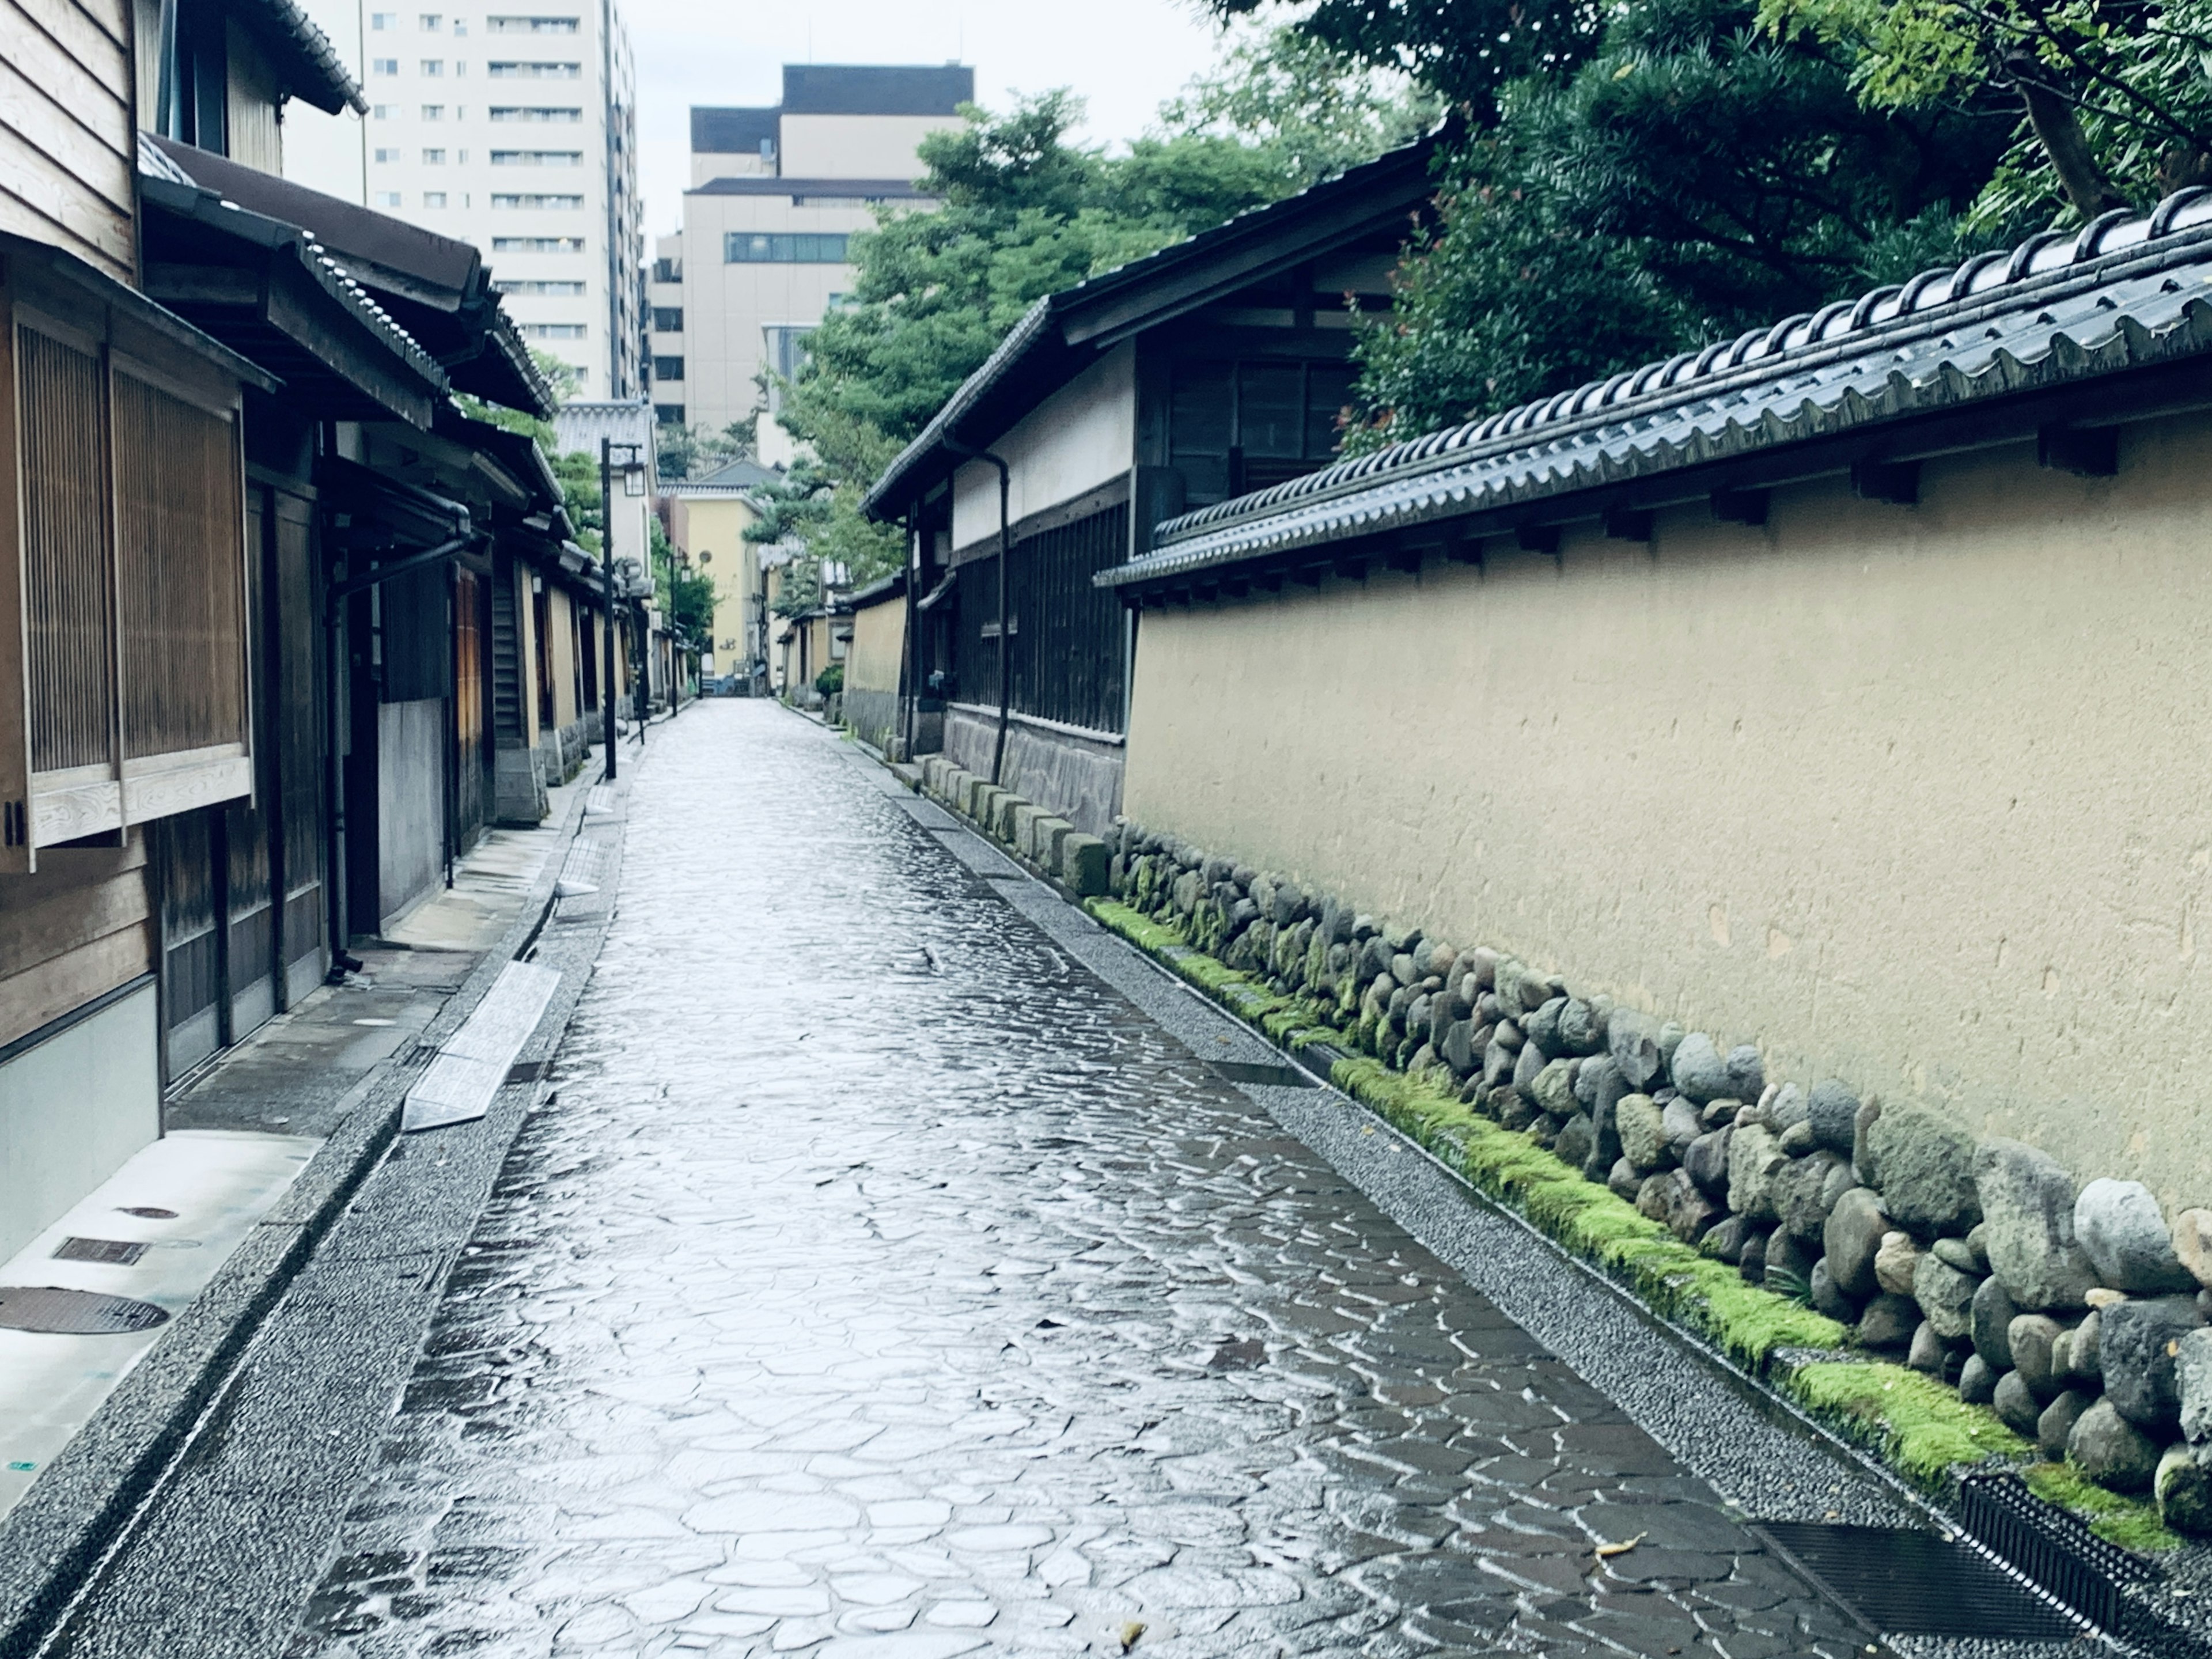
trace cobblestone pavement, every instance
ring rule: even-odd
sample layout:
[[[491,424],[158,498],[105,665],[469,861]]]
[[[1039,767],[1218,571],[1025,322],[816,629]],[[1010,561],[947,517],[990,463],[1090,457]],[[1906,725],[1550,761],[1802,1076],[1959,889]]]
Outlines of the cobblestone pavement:
[[[1050,944],[808,724],[762,703],[711,702],[662,732],[635,788],[617,917],[558,1062],[555,1092],[520,1136],[289,1651],[303,1655],[780,1653],[927,1659],[959,1654],[1319,1655],[1498,1652],[1843,1656],[1863,1642],[1665,1452],[1166,1031]]]

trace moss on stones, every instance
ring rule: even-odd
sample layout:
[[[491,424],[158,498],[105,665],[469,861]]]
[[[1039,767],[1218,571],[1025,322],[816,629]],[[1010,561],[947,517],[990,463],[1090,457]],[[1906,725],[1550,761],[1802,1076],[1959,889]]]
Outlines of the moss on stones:
[[[1085,907],[1095,918],[1297,1054],[1322,1044],[1336,1052],[1330,1081],[1424,1146],[1483,1194],[1515,1210],[1568,1251],[1598,1266],[1655,1309],[1703,1336],[1751,1375],[1765,1376],[1814,1417],[1883,1458],[1918,1487],[1941,1493],[1958,1468],[2027,1459],[2034,1449],[1984,1407],[1969,1404],[1936,1379],[1899,1365],[1843,1357],[1849,1329],[1797,1301],[1747,1284],[1732,1267],[1701,1252],[1529,1138],[1482,1116],[1457,1098],[1449,1073],[1403,1073],[1371,1057],[1389,1031],[1345,993],[1334,1000],[1279,994],[1190,947],[1186,932],[1113,900],[1091,900]],[[2081,1516],[2100,1536],[2132,1551],[2172,1549],[2182,1541],[2160,1524],[2154,1505],[2100,1489],[2069,1466],[2040,1463],[2026,1474],[2039,1496]]]
[[[2080,1516],[2097,1535],[2129,1550],[2148,1553],[2179,1548],[2184,1540],[2162,1524],[2154,1504],[2108,1491],[2088,1480],[2080,1470],[2067,1463],[2040,1462],[2025,1471],[2024,1477],[2030,1488],[2046,1501]]]
[[[1784,1389],[1818,1418],[1838,1425],[1885,1457],[1916,1484],[1929,1491],[1941,1491],[1953,1466],[2027,1455],[2033,1449],[1984,1407],[1963,1402],[1954,1392],[1930,1376],[1891,1363],[1815,1362],[1793,1367],[1781,1380]]]

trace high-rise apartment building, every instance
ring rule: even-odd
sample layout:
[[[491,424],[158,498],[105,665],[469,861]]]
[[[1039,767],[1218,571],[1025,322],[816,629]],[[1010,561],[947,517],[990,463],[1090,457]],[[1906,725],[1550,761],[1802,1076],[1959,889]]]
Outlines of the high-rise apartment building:
[[[287,177],[478,246],[526,339],[582,372],[581,397],[625,399],[642,393],[642,215],[637,179],[635,72],[628,34],[613,0],[522,0],[529,10],[400,10],[397,0],[304,0],[364,88],[370,106],[367,118],[298,116],[287,135]]]
[[[872,228],[878,204],[927,202],[914,183],[923,170],[915,151],[927,133],[960,125],[959,107],[974,98],[974,70],[955,64],[939,66],[785,65],[781,104],[771,107],[696,107],[691,110],[691,179],[680,232],[658,239],[649,287],[653,398],[661,420],[719,428],[762,406],[758,379],[763,368],[787,375],[797,367],[805,337],[853,286],[847,255],[850,234]],[[764,422],[761,444],[764,458],[776,459],[776,437]]]

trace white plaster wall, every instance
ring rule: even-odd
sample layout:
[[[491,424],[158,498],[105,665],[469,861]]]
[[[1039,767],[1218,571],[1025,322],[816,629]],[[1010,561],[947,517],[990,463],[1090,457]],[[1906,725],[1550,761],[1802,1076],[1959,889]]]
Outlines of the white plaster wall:
[[[1010,515],[1014,521],[1076,497],[1129,471],[1133,464],[1135,406],[1133,343],[1124,342],[1051,395],[991,448],[1007,463],[1011,475]],[[999,533],[998,472],[987,463],[972,462],[956,474],[952,539],[957,551]]]
[[[1765,528],[1715,525],[1701,509],[1662,514],[1654,547],[1571,536],[1561,560],[1501,550],[1486,573],[1452,565],[1142,617],[1123,808],[1134,821],[1284,872],[1461,944],[1492,943],[1596,990],[1767,1051],[1771,1076],[1842,1076],[1865,1090],[1944,1103],[1972,1128],[2040,1143],[2077,1172],[2139,1177],[2168,1204],[2212,1202],[2212,975],[2199,944],[2212,945],[2212,422],[2192,419],[2128,430],[2116,481],[2041,471],[2025,451],[1927,465],[1917,509],[1859,501],[1826,484],[1777,493]]]
[[[0,1260],[11,1255],[161,1134],[161,1093],[155,989],[150,983],[0,1066]]]

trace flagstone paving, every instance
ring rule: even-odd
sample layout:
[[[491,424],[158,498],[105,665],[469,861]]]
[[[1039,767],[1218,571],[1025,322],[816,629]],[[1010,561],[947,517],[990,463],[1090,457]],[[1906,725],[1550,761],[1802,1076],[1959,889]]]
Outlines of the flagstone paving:
[[[1841,1656],[1864,1642],[1665,1451],[1179,1042],[1051,944],[808,725],[769,705],[727,701],[660,730],[633,793],[617,916],[541,1109],[527,1122],[447,1287],[428,1344],[289,1650],[297,1656],[775,1653],[938,1659],[960,1654],[1382,1655],[1442,1652]]]

